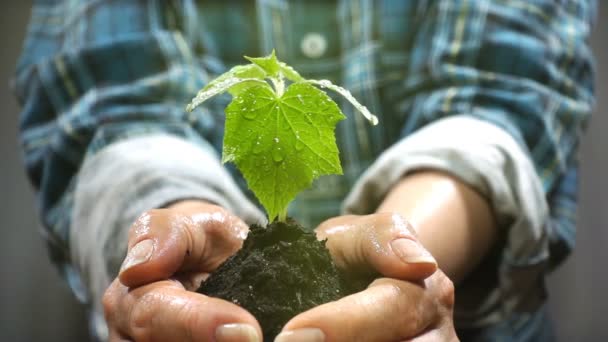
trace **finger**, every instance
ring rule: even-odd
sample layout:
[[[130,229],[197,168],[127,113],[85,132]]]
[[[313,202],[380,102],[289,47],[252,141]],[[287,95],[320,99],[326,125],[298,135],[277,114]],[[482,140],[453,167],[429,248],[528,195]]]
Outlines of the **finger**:
[[[282,332],[275,341],[281,342],[294,341],[323,341],[330,342],[353,341],[399,341],[416,336],[435,323],[438,319],[437,311],[431,298],[427,294],[423,286],[408,282],[384,278],[375,282],[366,290],[343,298],[337,301],[318,306],[295,317],[287,323]]]
[[[358,270],[364,273],[377,272],[387,277],[416,281],[424,279],[434,273],[437,268],[437,263],[430,253],[419,243],[412,228],[406,220],[398,214],[388,213],[379,213],[365,216],[343,216],[326,221],[317,228],[317,236],[321,239],[327,238],[326,245],[338,266],[345,269]]]
[[[133,341],[127,338],[129,337],[123,336],[115,330],[114,329],[110,329],[108,337],[108,341],[111,342],[131,342]]]
[[[197,212],[178,212],[174,210],[166,209],[152,210],[142,215],[134,224],[129,232],[128,252],[119,274],[120,281],[127,286],[137,286],[159,280],[166,279],[175,273],[192,271],[209,272],[214,270],[228,257],[240,249],[249,229],[241,220],[216,206],[209,205],[205,207],[199,207]]]
[[[414,338],[409,341],[413,342],[455,342],[459,341],[454,330],[450,331],[444,328],[437,328],[439,329],[434,329],[424,333],[421,335]]]
[[[117,286],[113,293],[107,294],[117,297],[112,306],[112,300],[104,300],[107,322],[115,329],[117,336],[125,336],[136,341],[261,341],[261,329],[253,316],[245,310],[234,304],[218,299],[187,291],[176,281],[167,280],[154,283],[130,290],[121,285]]]
[[[453,320],[448,318],[449,317],[444,317],[437,327],[430,330],[426,331],[419,335],[408,341],[415,342],[434,342],[438,341],[453,342],[458,342],[460,341],[457,335],[454,327]]]
[[[200,288],[202,282],[206,280],[210,276],[210,272],[197,272],[193,273],[188,271],[187,273],[181,273],[174,275],[171,279],[177,280],[183,285],[185,289],[191,291],[195,291]]]

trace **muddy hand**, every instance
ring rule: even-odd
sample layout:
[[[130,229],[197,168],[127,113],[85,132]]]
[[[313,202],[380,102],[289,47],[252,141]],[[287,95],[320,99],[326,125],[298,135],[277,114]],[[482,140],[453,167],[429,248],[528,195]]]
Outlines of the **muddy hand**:
[[[380,275],[363,291],[314,308],[295,317],[289,321],[275,341],[285,342],[294,341],[365,341],[390,342],[407,340],[420,341],[451,341],[458,340],[455,334],[452,318],[454,291],[452,282],[438,269],[435,260],[423,246],[418,243],[413,230],[401,216],[389,212],[364,216],[342,216],[328,220],[317,228],[317,236],[321,239],[327,239],[327,246],[339,267],[349,270]]]
[[[261,341],[261,330],[255,318],[245,310],[231,303],[192,292],[197,289],[203,279],[226,259],[240,249],[248,231],[248,227],[239,219],[220,207],[199,201],[183,201],[165,209],[151,210],[140,217],[130,229],[127,254],[118,276],[105,293],[103,303],[111,341]]]

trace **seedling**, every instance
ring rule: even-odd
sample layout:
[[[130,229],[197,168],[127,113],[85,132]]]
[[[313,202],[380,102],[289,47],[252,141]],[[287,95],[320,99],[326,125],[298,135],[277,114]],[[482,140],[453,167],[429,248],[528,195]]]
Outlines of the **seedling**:
[[[245,178],[249,186],[266,210],[270,224],[265,227],[253,224],[242,249],[216,269],[197,291],[201,293],[233,302],[245,308],[257,318],[264,332],[264,340],[272,340],[290,318],[313,307],[361,290],[367,283],[339,272],[323,242],[318,241],[314,233],[298,225],[294,221],[286,222],[287,207],[299,192],[310,186],[313,180],[323,175],[342,173],[334,131],[337,123],[345,118],[337,104],[324,91],[331,90],[345,97],[373,124],[377,124],[377,119],[346,90],[326,80],[308,80],[299,75],[294,69],[277,59],[273,50],[269,56],[257,58],[246,57],[252,64],[236,66],[212,81],[202,89],[187,107],[188,112],[213,96],[228,92],[232,95],[232,100],[225,110],[226,118],[222,156],[222,162],[234,162]]]
[[[298,193],[311,185],[313,180],[323,175],[342,174],[342,170],[335,138],[335,126],[346,117],[335,102],[325,93],[324,89],[335,91],[346,99],[375,126],[378,122],[377,118],[355,99],[349,91],[326,80],[305,79],[291,67],[278,60],[273,50],[269,56],[256,58],[244,57],[252,63],[236,66],[218,77],[198,92],[186,109],[190,111],[212,97],[228,91],[232,96],[232,100],[225,110],[226,118],[222,156],[222,163],[234,162],[245,178],[249,186],[266,210],[270,222],[277,218],[285,222],[288,206]]]

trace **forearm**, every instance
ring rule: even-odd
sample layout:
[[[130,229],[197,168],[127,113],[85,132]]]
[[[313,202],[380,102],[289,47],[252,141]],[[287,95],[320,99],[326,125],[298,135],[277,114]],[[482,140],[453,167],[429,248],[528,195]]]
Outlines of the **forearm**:
[[[425,170],[408,174],[399,181],[389,192],[376,212],[397,212],[409,220],[418,234],[421,242],[431,252],[438,262],[440,268],[456,283],[463,279],[483,258],[492,247],[497,237],[497,225],[488,201],[472,188],[454,177],[442,172],[429,170]]]

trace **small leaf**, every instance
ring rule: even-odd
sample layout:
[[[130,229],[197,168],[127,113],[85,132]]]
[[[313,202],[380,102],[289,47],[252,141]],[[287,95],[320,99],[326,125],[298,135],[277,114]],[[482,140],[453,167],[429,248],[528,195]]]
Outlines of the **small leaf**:
[[[367,120],[369,120],[372,125],[378,125],[378,118],[369,111],[367,107],[363,105],[355,99],[353,95],[346,89],[342,87],[335,85],[328,80],[306,80],[307,84],[308,83],[314,84],[322,88],[326,88],[334,91],[338,93],[348,100]]]
[[[239,65],[235,66],[228,71],[222,74],[207,84],[202,90],[206,90],[218,83],[232,77],[243,78],[254,78],[262,80],[266,77],[266,73],[263,69],[258,66],[254,64],[250,64],[246,65]]]
[[[231,69],[236,77],[243,78],[255,78],[262,79],[267,76],[264,70],[258,66],[254,64],[249,64],[247,65],[237,65]]]
[[[270,77],[276,77],[281,69],[280,64],[276,57],[274,49],[271,54],[265,57],[251,57],[245,56],[246,59],[263,69],[268,75]]]
[[[186,111],[190,112],[205,101],[212,97],[220,94],[232,89],[236,86],[241,85],[248,83],[251,85],[258,84],[268,84],[264,81],[256,78],[240,78],[233,76],[229,76],[225,78],[216,82],[213,82],[206,87],[199,91],[196,96],[192,100],[186,107]]]
[[[290,66],[286,64],[283,62],[279,62],[280,70],[283,75],[284,76],[288,79],[293,82],[301,82],[306,80],[294,69]]]
[[[335,102],[322,91],[304,82],[291,84],[279,98],[269,85],[256,85],[248,88],[236,96],[226,109],[226,120],[223,153],[223,161],[233,161],[242,173],[251,189],[266,209],[270,221],[285,211],[290,201],[301,191],[310,186],[313,180],[322,175],[342,173],[334,132],[336,124],[345,118]]]

